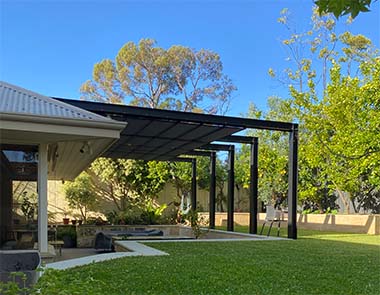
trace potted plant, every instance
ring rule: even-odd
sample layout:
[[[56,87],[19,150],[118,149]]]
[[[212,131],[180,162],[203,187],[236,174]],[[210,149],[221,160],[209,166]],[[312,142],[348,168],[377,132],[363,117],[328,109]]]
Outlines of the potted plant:
[[[81,218],[81,215],[76,213],[76,214],[73,215],[74,219],[71,220],[72,224],[74,225],[79,224],[77,225],[81,225],[83,221]]]
[[[69,219],[68,216],[70,213],[70,211],[64,209],[63,212],[64,217],[63,218],[63,224],[68,225],[70,221],[70,217]]]

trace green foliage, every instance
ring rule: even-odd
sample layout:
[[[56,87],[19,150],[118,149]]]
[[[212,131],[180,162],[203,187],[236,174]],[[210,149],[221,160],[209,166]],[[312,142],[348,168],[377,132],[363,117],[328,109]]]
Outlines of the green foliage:
[[[178,206],[182,195],[185,195],[191,191],[192,175],[192,167],[191,163],[181,162],[175,162],[170,164],[171,183],[176,187],[176,193],[178,201],[175,202]],[[216,160],[216,178],[217,194],[216,199],[217,205],[223,212],[223,204],[225,201],[224,189],[224,185],[227,179],[226,164],[221,161],[218,157]],[[209,157],[197,157],[197,184],[199,188],[203,189],[208,191],[210,186],[210,162]]]
[[[84,222],[86,222],[87,216],[88,211],[94,209],[97,200],[96,195],[93,189],[90,176],[86,172],[82,172],[73,182],[66,182],[64,185],[65,196],[69,206],[72,209],[78,209]]]
[[[63,237],[66,236],[70,237],[72,240],[76,241],[77,237],[77,234],[75,226],[60,226],[58,227],[57,228],[57,239],[59,240],[63,240]]]
[[[294,33],[283,43],[289,54],[290,67],[284,70],[285,77],[278,74],[274,76],[289,86],[291,112],[300,123],[299,166],[299,199],[304,202],[314,202],[322,213],[331,205],[323,204],[323,199],[336,191],[348,210],[350,200],[361,196],[364,183],[372,187],[370,191],[378,189],[379,139],[377,127],[379,120],[378,90],[380,86],[379,81],[379,64],[378,53],[369,39],[361,35],[354,35],[348,32],[339,35],[335,34],[335,20],[330,16],[318,16],[315,10],[312,16],[313,27],[303,33]],[[297,31],[291,28],[287,11],[284,11],[279,20],[288,30]]]
[[[0,294],[5,295],[28,295],[31,290],[30,289],[26,287],[26,282],[27,278],[25,273],[21,272],[14,272],[10,273],[10,279],[8,282],[4,282],[0,281]]]
[[[148,224],[155,224],[159,223],[161,217],[164,211],[167,207],[167,205],[165,204],[160,205],[156,203],[152,200],[148,200],[145,205],[141,216],[144,221]]]
[[[320,210],[316,209],[309,208],[302,211],[302,214],[306,215],[307,214],[321,214],[325,213],[326,214],[330,214],[334,215],[338,213],[338,210],[336,209],[332,209],[329,207],[328,207],[325,212],[321,212]]]
[[[144,107],[190,111],[195,112],[224,113],[228,107],[231,94],[236,88],[228,77],[223,74],[223,66],[218,54],[204,49],[197,51],[191,48],[177,45],[166,49],[157,46],[155,41],[151,39],[141,39],[139,43],[128,42],[119,51],[114,61],[106,58],[94,66],[92,79],[82,85],[81,91],[86,98],[99,101],[115,103],[124,103],[126,99],[130,104]]]
[[[257,130],[246,133],[250,136],[254,136],[259,138],[259,161],[258,165],[259,169],[259,199],[265,202],[274,204],[275,200],[279,198],[286,199],[287,192],[288,162],[288,138],[287,134],[278,132],[261,131]],[[292,112],[289,101],[283,100],[277,97],[270,97],[268,100],[268,111],[264,113],[260,111],[251,103],[247,117],[257,119],[262,119],[284,121],[293,121]],[[249,177],[250,173],[250,151],[249,146],[244,145],[237,153],[236,174],[236,183],[240,185],[244,188],[249,188],[250,181]]]
[[[168,167],[166,162],[147,162],[135,160],[99,158],[90,166],[89,173],[94,180],[93,183],[99,196],[113,202],[119,211],[123,211],[132,206],[142,206],[147,200],[155,198],[162,189],[169,177]]]
[[[133,206],[119,212],[115,211],[108,212],[106,215],[107,221],[111,224],[121,224],[134,225],[149,224],[147,225],[156,224],[160,224],[163,220],[163,213],[167,206],[166,204],[158,205],[154,200],[148,199],[145,203],[138,206]]]
[[[207,222],[204,216],[200,216],[198,211],[193,209],[183,216],[184,220],[189,224],[192,230],[194,237],[197,239],[208,232],[208,228],[206,228],[207,224]]]
[[[318,10],[320,14],[333,13],[336,18],[338,18],[345,15],[350,14],[353,19],[361,12],[369,12],[369,10],[372,0],[315,0],[314,3],[318,6]]]
[[[172,184],[175,185],[177,198],[180,200],[181,196],[191,191],[192,171],[192,167],[191,163],[181,162],[173,162],[169,164],[171,179]]]
[[[24,215],[27,221],[30,222],[34,220],[35,219],[38,208],[37,202],[37,198],[36,194],[32,193],[29,197],[26,191],[25,190],[22,194],[22,200],[20,208]]]

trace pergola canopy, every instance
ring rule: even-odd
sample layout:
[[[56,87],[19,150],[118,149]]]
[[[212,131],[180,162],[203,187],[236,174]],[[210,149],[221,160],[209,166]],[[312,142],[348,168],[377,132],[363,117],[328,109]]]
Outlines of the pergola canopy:
[[[261,120],[233,117],[164,110],[102,103],[58,98],[54,98],[61,101],[103,116],[116,120],[128,122],[128,124],[121,133],[120,139],[103,154],[103,156],[113,158],[122,158],[165,161],[176,160],[178,156],[186,154],[192,154],[194,150],[206,147],[212,142],[216,141],[235,142],[235,143],[242,142],[242,136],[230,136],[247,128],[264,129],[283,131],[292,131],[292,123]]]
[[[288,231],[288,238],[297,239],[296,219],[297,203],[297,188],[298,174],[297,170],[298,146],[298,125],[292,123],[213,115],[146,108],[67,99],[55,98],[63,102],[112,119],[129,123],[121,133],[120,139],[111,146],[103,155],[107,157],[149,160],[174,161],[187,161],[192,163],[192,208],[196,210],[196,158],[180,158],[181,155],[193,155],[210,156],[210,226],[214,226],[215,216],[215,151],[222,150],[228,150],[228,156],[227,229],[233,231],[234,225],[234,166],[235,148],[233,144],[225,145],[211,144],[215,141],[235,143],[247,143],[251,145],[250,170],[250,233],[257,233],[258,171],[258,139],[234,134],[245,129],[261,129],[289,132],[289,158],[288,201],[289,210]]]

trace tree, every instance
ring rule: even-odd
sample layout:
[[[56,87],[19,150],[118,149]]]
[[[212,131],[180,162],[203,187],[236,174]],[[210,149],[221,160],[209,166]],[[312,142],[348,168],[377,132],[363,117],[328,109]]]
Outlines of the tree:
[[[179,204],[182,196],[187,194],[191,192],[192,174],[192,167],[190,163],[182,162],[175,162],[170,164],[171,182],[175,186],[176,190],[176,194],[178,201],[174,203]],[[223,206],[226,201],[226,196],[224,192],[225,184],[227,180],[227,172],[226,163],[221,160],[220,158],[216,158],[216,200],[217,208],[221,211],[225,210]],[[196,157],[197,161],[197,186],[204,190],[209,191],[210,185],[210,162],[209,157]]]
[[[82,85],[81,90],[84,98],[103,102],[120,103],[127,103],[138,106],[153,108],[170,109],[195,112],[224,113],[228,109],[230,96],[236,88],[230,79],[223,72],[223,66],[218,54],[208,50],[202,49],[198,51],[185,46],[173,46],[166,50],[157,46],[155,41],[151,39],[143,39],[137,44],[130,42],[126,43],[119,51],[114,61],[105,59],[95,65],[93,71],[93,78]]]
[[[369,12],[369,10],[372,0],[315,0],[314,2],[318,7],[319,14],[333,13],[337,19],[342,16],[350,14],[353,19],[361,12]]]
[[[81,90],[83,98],[97,101],[121,104],[126,103],[133,105],[152,108],[169,109],[196,112],[219,113],[223,114],[228,108],[231,95],[236,89],[231,80],[223,72],[223,66],[218,54],[205,49],[197,50],[182,46],[173,46],[168,49],[158,47],[155,41],[151,39],[143,39],[137,44],[129,42],[122,47],[114,60],[106,59],[94,65],[93,78],[82,85]],[[186,163],[169,164],[153,162],[145,163],[141,161],[123,160],[99,159],[92,166],[89,172],[96,181],[97,189],[101,195],[114,202],[118,210],[124,211],[128,206],[146,204],[150,203],[142,201],[154,197],[162,188],[167,179],[170,171],[173,182],[177,189],[177,196],[190,191],[191,177],[191,166]]]
[[[288,159],[288,134],[281,132],[260,130],[248,131],[246,135],[258,137],[259,147],[259,158],[258,166],[259,172],[258,193],[259,199],[265,202],[274,204],[278,199],[285,200],[287,193]],[[254,104],[250,105],[249,110],[246,116],[250,118],[283,121],[293,121],[292,112],[290,106],[290,101],[284,100],[277,97],[270,97],[268,100],[268,112],[259,111]],[[237,154],[236,169],[236,173],[235,178],[238,185],[244,188],[249,188],[250,182],[250,148],[244,144]]]
[[[377,100],[378,78],[377,72],[378,62],[378,53],[374,49],[370,40],[362,35],[354,35],[348,32],[338,35],[334,33],[335,21],[329,16],[319,17],[314,11],[313,18],[313,29],[304,33],[293,33],[289,39],[284,40],[284,44],[288,49],[292,66],[285,70],[288,81],[293,111],[300,124],[300,147],[299,151],[300,167],[300,185],[299,196],[301,200],[315,202],[322,211],[326,199],[330,198],[334,192],[338,193],[348,210],[350,203],[347,199],[347,195],[354,199],[360,187],[368,184],[368,173],[374,180],[378,165],[378,134],[373,127],[378,121],[378,105],[373,102]],[[289,28],[286,13],[279,20]],[[272,69],[270,73],[273,77],[274,73]],[[373,186],[377,182],[371,181]]]
[[[363,198],[363,194],[366,190],[370,194],[379,190],[380,186],[380,139],[378,127],[380,120],[380,59],[377,57],[370,61],[363,62],[360,67],[360,76],[354,77],[341,75],[341,67],[337,64],[331,70],[331,81],[321,106],[321,112],[329,123],[321,135],[322,144],[326,145],[331,165],[326,169],[339,192],[344,191],[349,193],[352,200],[356,198]],[[353,201],[355,211],[359,210]],[[379,198],[374,193],[372,197]]]
[[[68,202],[69,207],[72,209],[78,209],[81,215],[84,222],[86,222],[87,216],[88,211],[94,209],[95,204],[97,199],[95,193],[92,188],[90,176],[86,172],[82,172],[73,182],[66,182],[64,185],[65,196]]]
[[[132,206],[145,206],[150,199],[154,199],[161,190],[167,181],[169,176],[168,172],[167,163],[163,162],[148,162],[137,160],[98,158],[91,166],[88,172],[93,178],[93,184],[98,194],[107,200],[112,201],[119,211],[124,211]]]

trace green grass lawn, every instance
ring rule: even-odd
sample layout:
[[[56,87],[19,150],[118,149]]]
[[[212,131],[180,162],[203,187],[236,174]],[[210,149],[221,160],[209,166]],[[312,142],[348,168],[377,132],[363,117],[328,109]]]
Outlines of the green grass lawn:
[[[312,231],[299,231],[299,240],[266,241],[179,243],[161,243],[149,244],[155,248],[168,252],[171,256],[149,257],[130,257],[90,265],[64,271],[47,272],[40,281],[41,294],[107,294],[112,295],[123,294],[380,294],[380,237],[367,235],[327,233]],[[246,226],[236,230],[247,231]]]

